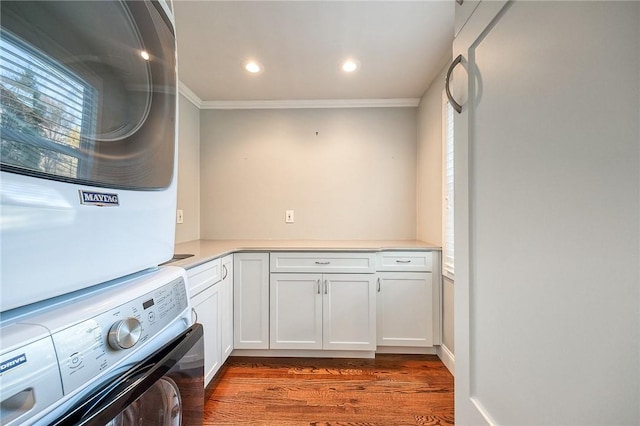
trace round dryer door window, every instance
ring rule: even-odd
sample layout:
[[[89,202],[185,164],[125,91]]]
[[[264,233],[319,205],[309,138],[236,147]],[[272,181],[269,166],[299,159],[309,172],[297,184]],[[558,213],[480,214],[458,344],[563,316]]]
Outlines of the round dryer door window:
[[[70,1],[52,0],[47,2],[16,1],[2,2],[0,34],[0,160],[4,171],[81,184],[144,190],[153,190],[167,188],[172,181],[175,149],[176,73],[175,39],[171,22],[156,1]]]
[[[153,385],[139,398],[116,417],[107,424],[107,426],[180,426],[182,417],[182,403],[178,386],[170,377],[163,377]]]

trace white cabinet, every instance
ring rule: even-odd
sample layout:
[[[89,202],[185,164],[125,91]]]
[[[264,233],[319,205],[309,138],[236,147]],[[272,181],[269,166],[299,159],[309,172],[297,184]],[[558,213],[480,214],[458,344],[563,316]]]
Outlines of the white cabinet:
[[[271,272],[300,273],[371,273],[375,272],[375,255],[372,253],[360,252],[275,252],[271,254]]]
[[[269,349],[269,253],[259,252],[234,253],[233,282],[233,292],[234,340],[233,344],[235,349]]]
[[[221,288],[220,317],[220,324],[221,332],[220,336],[221,344],[221,360],[224,363],[233,350],[233,254],[225,256],[221,259],[222,273],[222,282],[219,284]]]
[[[270,291],[270,349],[322,349],[323,344],[322,325],[323,289],[322,274],[271,274]]]
[[[375,254],[366,252],[273,252],[271,256],[270,323],[270,349],[312,349],[335,350],[375,350],[376,323],[375,284]]]
[[[377,271],[425,272],[431,272],[433,267],[433,259],[435,256],[437,261],[437,254],[434,255],[433,252],[421,251],[384,251],[376,254],[376,267]]]
[[[425,272],[382,272],[378,274],[377,321],[377,346],[428,347],[433,346],[433,291],[432,274]]]
[[[375,276],[371,274],[331,274],[323,276],[324,287],[323,292],[323,349],[344,350],[376,350],[376,307]]]
[[[271,277],[270,298],[271,302],[270,329],[270,349],[314,349],[337,350],[375,350],[376,323],[375,282],[373,274],[321,274],[317,273],[299,274],[273,273]]]
[[[204,342],[205,383],[206,387],[222,364],[221,337],[221,308],[220,259],[216,259],[188,270],[188,283],[191,299],[191,303],[197,317],[197,321],[204,327]]]
[[[215,259],[194,267],[187,270],[188,280],[188,287],[190,296],[192,297],[221,280],[221,263],[220,259]]]
[[[220,286],[214,285],[191,298],[192,307],[195,311],[197,316],[197,322],[203,325],[204,333],[204,352],[205,374],[204,386],[206,387],[219,369],[221,365],[220,334]]]
[[[377,254],[378,275],[376,287],[377,291],[377,345],[399,347],[431,347],[440,343],[440,329],[439,252],[416,251],[406,252],[386,251]]]

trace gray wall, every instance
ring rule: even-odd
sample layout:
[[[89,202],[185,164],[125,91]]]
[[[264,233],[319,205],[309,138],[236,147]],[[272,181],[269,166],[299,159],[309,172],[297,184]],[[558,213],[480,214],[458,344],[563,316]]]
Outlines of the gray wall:
[[[417,238],[442,246],[442,212],[443,190],[442,170],[443,161],[442,152],[443,138],[442,95],[446,70],[451,59],[448,55],[443,61],[443,68],[422,97],[418,109],[417,173],[416,183],[417,187],[416,199],[417,211]],[[454,352],[454,326],[453,317],[454,301],[453,297],[454,281],[449,279],[443,279],[442,297],[443,301],[442,312],[442,342],[453,355]]]
[[[416,108],[347,108],[341,109],[240,110],[201,110],[201,208],[202,214],[200,239],[414,239],[416,235]],[[295,224],[285,224],[285,209],[295,210]]]
[[[200,239],[200,112],[198,108],[181,95],[179,99],[179,118],[178,141],[179,146],[178,163],[178,183],[177,208],[184,210],[184,223],[176,225],[176,243]]]
[[[418,109],[417,173],[416,177],[417,187],[416,199],[417,215],[417,222],[416,227],[418,239],[431,242],[438,245],[442,245],[442,164],[443,160],[442,153],[442,92],[444,88],[444,79],[446,68],[443,68],[422,97]],[[447,64],[449,61],[450,54],[446,59]]]

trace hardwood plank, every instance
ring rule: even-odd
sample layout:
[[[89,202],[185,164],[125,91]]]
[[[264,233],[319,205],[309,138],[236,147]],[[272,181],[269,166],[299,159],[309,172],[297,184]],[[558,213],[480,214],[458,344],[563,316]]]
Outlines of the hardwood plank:
[[[384,355],[373,359],[286,358],[231,357],[208,388],[205,406],[204,425],[302,425],[325,426],[351,425],[368,426],[393,425],[454,425],[454,378],[435,355]]]

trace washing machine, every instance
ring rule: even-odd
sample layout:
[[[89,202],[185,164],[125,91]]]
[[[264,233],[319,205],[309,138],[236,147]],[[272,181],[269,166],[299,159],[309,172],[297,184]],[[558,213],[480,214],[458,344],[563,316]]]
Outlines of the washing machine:
[[[0,322],[0,425],[202,425],[204,398],[203,390],[204,358],[202,325],[195,323],[189,301],[186,272],[181,268],[167,266],[149,270],[86,290],[3,313]]]

